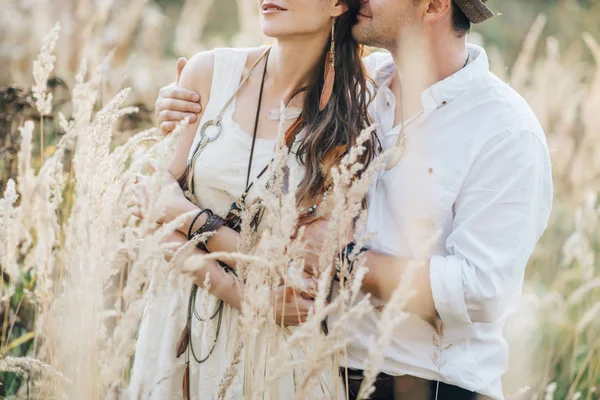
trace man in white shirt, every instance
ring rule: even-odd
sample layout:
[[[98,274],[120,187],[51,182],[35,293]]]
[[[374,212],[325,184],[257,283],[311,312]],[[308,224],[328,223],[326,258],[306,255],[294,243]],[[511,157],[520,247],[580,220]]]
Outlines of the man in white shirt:
[[[410,315],[395,329],[391,344],[385,351],[385,359],[371,399],[474,399],[478,396],[503,399],[501,377],[507,371],[508,349],[502,333],[505,321],[519,300],[527,262],[548,221],[552,200],[551,168],[545,136],[531,109],[520,96],[491,73],[485,50],[465,42],[471,23],[480,23],[493,16],[483,0],[362,0],[363,6],[353,33],[359,42],[389,50],[391,54],[376,53],[366,58],[365,63],[380,88],[371,109],[384,148],[399,147],[390,161],[389,169],[381,173],[371,194],[367,230],[378,233],[369,244],[366,254],[368,271],[361,289],[386,302],[404,277],[410,261],[423,261],[412,281],[415,292],[405,309]],[[356,396],[380,317],[374,312],[355,327],[343,373],[347,373],[351,397]],[[192,111],[185,103],[165,102],[166,97],[184,99],[192,94],[167,89],[157,103],[157,110]],[[311,225],[307,237],[317,251],[327,229],[325,221]],[[165,131],[172,124],[159,117]]]
[[[353,33],[358,42],[389,49],[394,58],[376,54],[364,60],[381,86],[372,111],[378,119],[384,149],[399,145],[399,155],[391,158],[392,167],[381,174],[370,199],[367,230],[378,234],[368,245],[367,260],[368,271],[362,290],[386,302],[402,280],[410,261],[425,260],[411,283],[417,293],[405,308],[410,314],[395,330],[391,344],[385,351],[385,359],[373,399],[433,399],[437,389],[439,400],[476,398],[476,393],[498,399],[503,399],[501,379],[507,368],[508,352],[503,330],[506,319],[519,300],[527,262],[548,221],[552,200],[551,168],[544,132],[526,102],[515,92],[491,73],[485,50],[466,44],[470,22],[479,23],[493,15],[480,0],[435,1],[366,0]],[[353,330],[354,340],[348,349],[349,387],[356,392],[372,340],[377,334],[378,315],[370,314]],[[312,235],[315,243],[320,243],[319,231],[326,231],[316,225]],[[430,319],[440,319],[443,329],[434,329]],[[400,80],[391,66],[394,61]]]

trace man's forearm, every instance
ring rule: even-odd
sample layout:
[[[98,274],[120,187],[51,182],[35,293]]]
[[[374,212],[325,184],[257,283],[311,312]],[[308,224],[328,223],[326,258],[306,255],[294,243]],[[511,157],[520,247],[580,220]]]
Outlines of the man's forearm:
[[[421,262],[411,262],[405,259],[388,256],[369,250],[366,254],[366,266],[368,271],[363,279],[362,290],[386,302],[390,300],[394,292],[402,283],[403,279],[409,279],[406,286],[415,291],[414,295],[409,300],[406,307],[406,311],[421,315],[425,317],[433,317],[437,316],[431,286],[429,275],[429,260]]]

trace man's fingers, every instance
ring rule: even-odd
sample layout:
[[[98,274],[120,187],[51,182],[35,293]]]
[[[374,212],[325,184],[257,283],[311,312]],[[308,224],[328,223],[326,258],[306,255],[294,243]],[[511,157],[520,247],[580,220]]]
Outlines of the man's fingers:
[[[159,97],[164,98],[176,99],[181,100],[193,102],[200,102],[200,95],[195,91],[184,88],[179,87],[175,84],[171,84],[160,89],[159,93]]]
[[[177,74],[176,81],[178,85],[181,75],[183,69],[187,63],[187,59],[182,57],[178,59],[176,65]]]
[[[186,112],[195,114],[202,111],[202,106],[198,103],[185,100],[167,98],[157,100],[156,107],[159,113],[163,111],[167,111]]]
[[[166,121],[170,121],[179,122],[183,120],[187,117],[191,118],[190,119],[190,123],[197,121],[197,116],[194,114],[176,111],[164,110],[159,113],[158,118],[159,122],[161,123]]]
[[[160,123],[160,128],[163,135],[167,135],[173,131],[176,127],[177,126],[177,122],[173,121],[167,121]]]

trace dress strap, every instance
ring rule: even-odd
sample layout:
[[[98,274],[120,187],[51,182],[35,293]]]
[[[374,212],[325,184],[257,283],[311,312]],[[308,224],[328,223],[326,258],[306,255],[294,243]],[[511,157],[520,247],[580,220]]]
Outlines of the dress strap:
[[[214,120],[237,89],[244,71],[248,54],[248,49],[217,48],[213,51],[214,55],[213,72],[210,95],[197,131],[188,155],[188,164],[193,155],[193,151],[200,140],[200,130],[207,121]],[[230,117],[233,111],[233,107],[231,106],[224,112]]]
[[[248,49],[240,49],[220,48],[214,50],[214,59],[213,76],[211,88],[211,96],[205,112],[206,120],[214,119],[225,105],[228,100],[232,97],[238,88],[244,71],[248,55]],[[230,116],[233,112],[234,107],[229,106],[224,115]]]

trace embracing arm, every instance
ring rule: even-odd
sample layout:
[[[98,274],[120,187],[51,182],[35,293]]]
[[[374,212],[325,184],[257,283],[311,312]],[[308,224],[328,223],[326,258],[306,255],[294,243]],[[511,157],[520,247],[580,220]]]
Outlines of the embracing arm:
[[[163,134],[167,135],[173,131],[179,122],[189,116],[191,122],[197,122],[198,114],[202,112],[202,108],[200,94],[193,90],[185,89],[179,86],[180,77],[183,69],[187,63],[187,59],[181,57],[176,64],[177,76],[176,81],[160,89],[158,98],[155,103],[155,116],[157,121],[157,125]]]
[[[446,241],[448,256],[434,256],[417,267],[411,286],[416,292],[406,310],[426,316],[438,316],[447,324],[489,323],[504,317],[514,297],[520,294],[527,262],[547,223],[552,201],[552,187],[550,163],[546,147],[534,134],[526,131],[516,131],[495,137],[483,148],[463,186],[455,204],[455,214],[452,230]],[[367,252],[367,272],[362,290],[388,301],[408,267],[408,261],[375,253]]]

